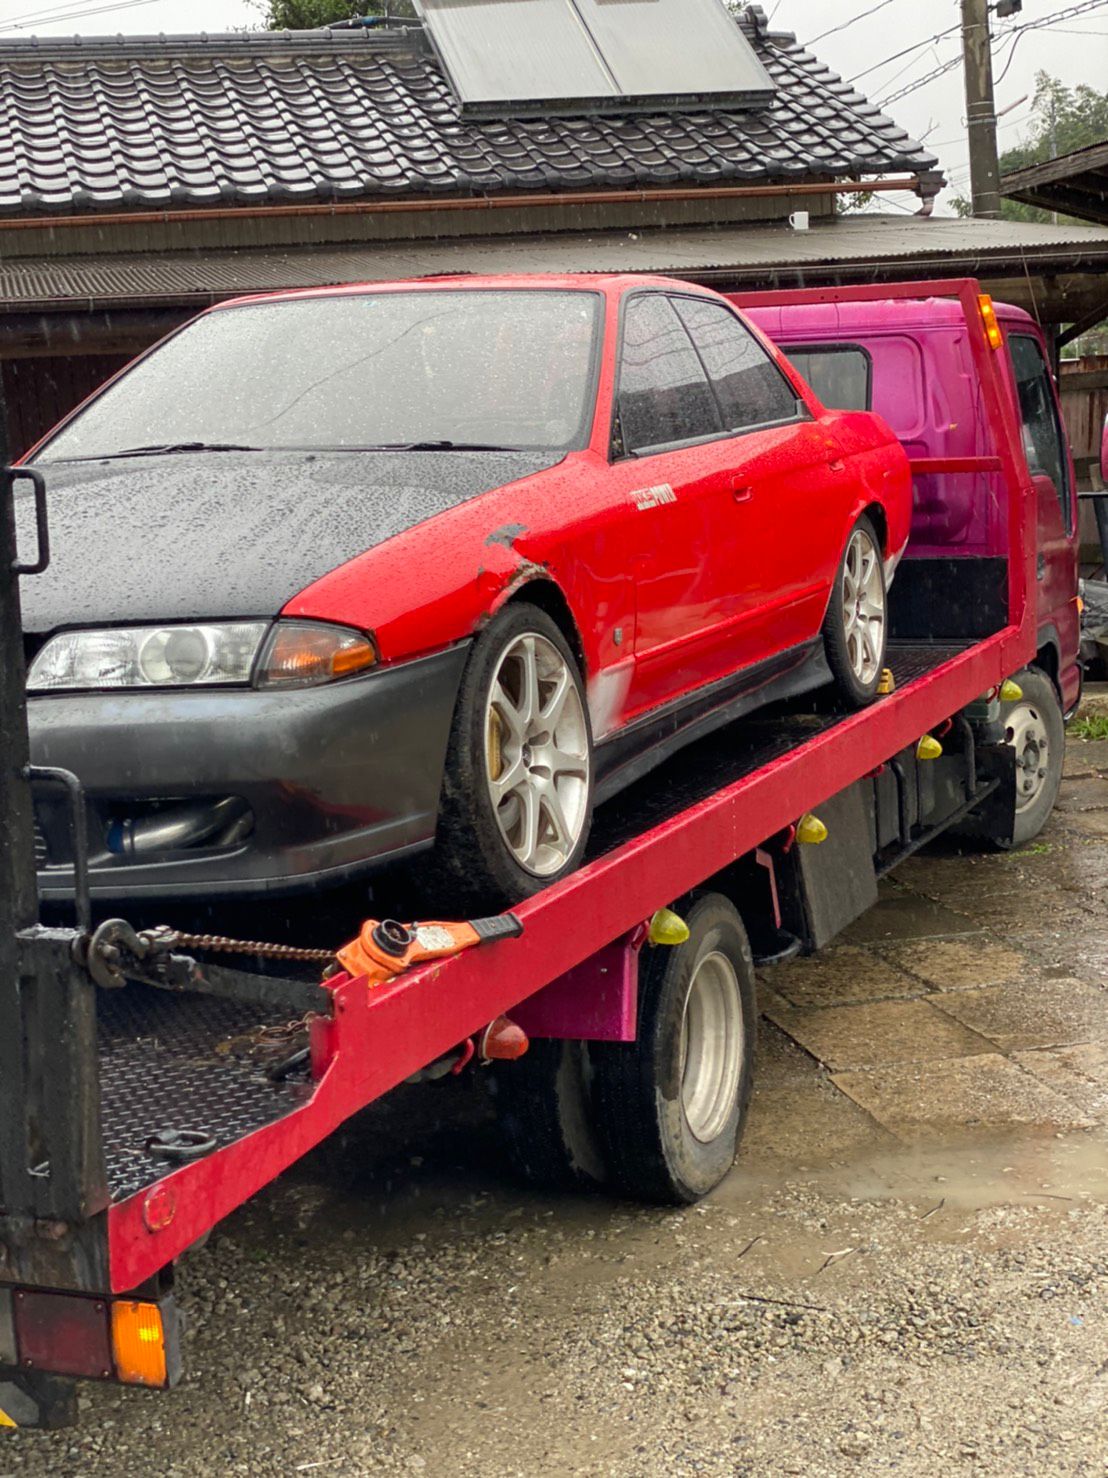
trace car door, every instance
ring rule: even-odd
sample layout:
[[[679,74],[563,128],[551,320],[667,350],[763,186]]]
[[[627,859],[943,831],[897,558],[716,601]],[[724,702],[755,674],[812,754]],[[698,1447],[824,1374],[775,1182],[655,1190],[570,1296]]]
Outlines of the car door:
[[[753,332],[726,303],[690,294],[675,299],[675,307],[706,370],[721,413],[726,438],[717,444],[716,478],[728,489],[713,542],[725,590],[718,607],[729,623],[725,647],[732,669],[758,663],[811,641],[818,633],[846,537],[852,491],[848,461],[832,431],[832,417],[814,415]]]
[[[713,632],[723,617],[728,584],[715,542],[730,494],[720,477],[716,452],[721,434],[719,412],[704,369],[671,303],[662,292],[633,290],[623,301],[617,367],[617,398],[610,477],[625,503],[626,558],[634,573],[636,596],[635,662],[625,721],[708,683],[728,669],[716,648]]]

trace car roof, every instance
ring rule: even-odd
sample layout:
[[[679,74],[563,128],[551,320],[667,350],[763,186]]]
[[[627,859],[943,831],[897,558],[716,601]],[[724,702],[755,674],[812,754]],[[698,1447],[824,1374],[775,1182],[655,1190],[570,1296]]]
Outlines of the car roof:
[[[366,281],[248,295],[228,300],[213,307],[212,311],[252,304],[359,295],[371,293],[449,290],[550,290],[599,292],[617,294],[631,287],[651,287],[701,292],[706,289],[662,276],[625,273],[572,273],[568,274],[458,274],[374,282]]]

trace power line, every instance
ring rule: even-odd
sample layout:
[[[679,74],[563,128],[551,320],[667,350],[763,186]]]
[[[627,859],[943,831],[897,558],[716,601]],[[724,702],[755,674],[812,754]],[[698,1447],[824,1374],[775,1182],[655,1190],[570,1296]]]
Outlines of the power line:
[[[961,29],[957,24],[902,50],[867,68],[851,77],[849,81],[854,82],[889,64],[942,39]]]
[[[832,27],[816,36],[807,44],[814,45],[827,37],[838,33],[848,28],[857,22],[873,15],[886,8],[894,0],[879,0],[879,3],[867,10],[853,16],[841,23]]]
[[[38,24],[49,24],[69,20],[80,20],[86,17],[134,8],[156,2],[153,0],[114,0],[114,3],[72,8],[63,5],[25,13],[0,23],[0,32],[25,29]]]
[[[895,102],[944,75],[962,63],[961,54],[944,63],[926,75],[896,92],[878,101],[875,105],[879,107],[885,107]]]
[[[1011,67],[1019,44],[1025,34],[1036,29],[1049,28],[1057,22],[1104,7],[1108,0],[1083,0],[1083,2],[1041,18],[1012,28],[1008,35],[1013,37],[1006,64],[996,82],[997,87],[1003,81]]]

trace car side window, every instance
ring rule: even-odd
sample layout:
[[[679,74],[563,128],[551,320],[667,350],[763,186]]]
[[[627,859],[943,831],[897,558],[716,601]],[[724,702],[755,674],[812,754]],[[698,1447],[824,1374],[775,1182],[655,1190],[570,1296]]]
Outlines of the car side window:
[[[633,296],[625,306],[619,376],[619,426],[623,452],[632,453],[721,434],[719,413],[703,367],[669,301],[656,293]]]
[[[1048,476],[1056,489],[1066,530],[1073,531],[1068,461],[1050,372],[1038,342],[1028,335],[1010,334],[1009,343],[1016,382],[1024,445],[1031,472]]]
[[[725,429],[732,431],[750,430],[762,425],[794,419],[804,410],[794,389],[755,337],[737,317],[721,304],[689,297],[674,299],[675,306],[707,371],[719,403]]]

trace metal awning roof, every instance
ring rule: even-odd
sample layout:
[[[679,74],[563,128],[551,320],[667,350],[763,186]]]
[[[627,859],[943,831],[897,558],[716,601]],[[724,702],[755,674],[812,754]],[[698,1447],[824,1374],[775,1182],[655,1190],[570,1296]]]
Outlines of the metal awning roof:
[[[1098,143],[1045,162],[1007,174],[1001,180],[1001,193],[1010,199],[1108,226],[1108,139]]]
[[[830,285],[954,275],[979,276],[998,296],[1025,306],[1049,323],[1074,322],[1104,301],[1108,264],[1108,230],[995,221],[859,215],[801,233],[784,226],[666,229],[420,241],[279,248],[0,259],[0,310],[9,314],[164,308],[198,308],[237,294],[449,273],[552,272],[637,272],[673,275],[732,289]]]

